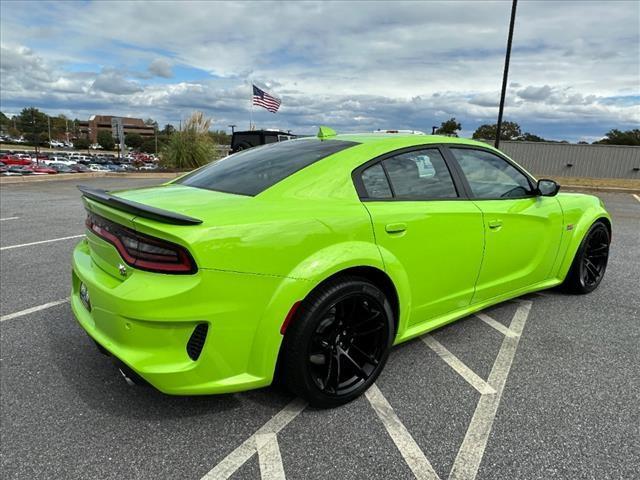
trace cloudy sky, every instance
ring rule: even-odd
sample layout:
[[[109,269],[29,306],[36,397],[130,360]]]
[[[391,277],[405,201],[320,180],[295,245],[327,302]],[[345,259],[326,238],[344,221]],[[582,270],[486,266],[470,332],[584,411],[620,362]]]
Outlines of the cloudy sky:
[[[83,120],[93,113],[155,118],[160,124],[177,123],[197,109],[213,117],[214,128],[225,128],[230,122],[246,128],[249,121],[250,85],[252,81],[282,98],[283,104],[277,115],[255,108],[254,119],[259,127],[290,129],[298,133],[313,133],[320,123],[342,131],[366,131],[378,128],[409,128],[427,130],[454,115],[463,125],[463,135],[468,136],[482,123],[495,123],[511,2],[454,1],[374,2],[148,2],[126,1],[20,2],[1,1],[0,109],[8,115],[32,105],[54,115],[60,113]],[[595,140],[612,128],[637,128],[640,123],[640,1],[529,1],[521,0],[518,6],[505,117],[519,123],[527,131],[552,139]]]

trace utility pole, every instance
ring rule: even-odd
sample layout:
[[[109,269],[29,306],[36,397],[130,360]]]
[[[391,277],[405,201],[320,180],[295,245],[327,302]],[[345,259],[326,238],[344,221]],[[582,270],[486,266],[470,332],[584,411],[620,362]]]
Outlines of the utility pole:
[[[509,30],[503,77],[501,95],[497,125],[496,132],[495,147],[499,149],[499,144],[500,140],[504,105],[505,100],[507,83],[509,66],[512,42],[516,11],[517,4],[517,0],[513,0],[512,5]]]
[[[232,135],[234,134],[236,125],[235,124],[231,124],[227,126],[230,127],[232,131]]]
[[[158,154],[158,125],[156,124],[154,124],[155,145],[155,155],[157,158]]]
[[[432,126],[432,135],[435,135],[436,131],[438,127],[436,126]]]
[[[47,116],[48,122],[48,131],[49,143],[49,147],[51,147],[51,125],[50,118],[51,117]]]
[[[38,152],[38,140],[36,137],[36,126],[35,113],[33,107],[31,111],[32,125],[32,130],[33,140],[35,148],[36,161],[37,165],[39,165]]]

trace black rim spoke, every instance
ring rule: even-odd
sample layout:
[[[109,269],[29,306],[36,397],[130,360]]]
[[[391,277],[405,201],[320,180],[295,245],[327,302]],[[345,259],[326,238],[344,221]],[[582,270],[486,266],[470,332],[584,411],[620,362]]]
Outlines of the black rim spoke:
[[[335,303],[322,314],[311,340],[308,351],[308,369],[315,383],[323,392],[334,395],[343,395],[358,387],[374,373],[380,364],[388,341],[388,334],[385,328],[387,320],[382,304],[376,298],[364,293],[349,294]]]
[[[582,280],[586,286],[592,286],[597,284],[602,278],[608,260],[609,248],[609,241],[607,233],[601,229],[593,232],[587,240],[581,264],[581,275]]]

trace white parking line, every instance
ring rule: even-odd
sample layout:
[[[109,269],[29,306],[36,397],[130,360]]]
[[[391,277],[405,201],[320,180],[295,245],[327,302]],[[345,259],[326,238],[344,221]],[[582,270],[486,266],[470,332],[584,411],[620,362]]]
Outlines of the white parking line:
[[[496,394],[495,390],[440,343],[430,335],[425,335],[421,337],[424,343],[430,348],[445,362],[454,370],[466,381],[481,394]]]
[[[46,309],[65,303],[70,300],[67,298],[62,299],[50,302],[37,306],[13,313],[4,315],[0,317],[0,322],[2,322],[16,318]]]
[[[439,480],[439,477],[426,457],[409,432],[399,419],[390,405],[377,386],[374,384],[364,393],[403,457],[415,476],[419,480]]]
[[[488,383],[496,389],[496,395],[482,395],[479,401],[462,444],[459,450],[449,477],[450,480],[473,480],[476,476],[484,453],[505,385],[518,345],[523,330],[531,308],[532,303],[523,301],[514,315],[510,325],[510,330],[514,332],[515,336],[505,336],[499,352],[488,379]]]
[[[72,239],[83,237],[86,235],[82,234],[78,235],[63,237],[52,239],[21,244],[2,247],[1,246],[0,251],[36,245]]]
[[[283,465],[276,433],[265,433],[263,434],[257,434],[255,438],[261,475],[261,480],[285,480],[286,478]]]
[[[202,478],[202,480],[226,480],[232,475],[257,452],[258,446],[257,437],[264,434],[276,434],[286,426],[306,408],[307,404],[300,399],[296,398],[288,404],[277,414],[268,421],[258,430],[225,458]]]
[[[0,222],[5,221],[18,219],[21,217],[15,216],[14,217],[10,217],[0,218]]]
[[[640,202],[640,196],[636,194],[632,194],[634,198]]]
[[[509,328],[497,321],[491,317],[483,313],[476,313],[475,316],[507,337],[514,337],[519,335]]]

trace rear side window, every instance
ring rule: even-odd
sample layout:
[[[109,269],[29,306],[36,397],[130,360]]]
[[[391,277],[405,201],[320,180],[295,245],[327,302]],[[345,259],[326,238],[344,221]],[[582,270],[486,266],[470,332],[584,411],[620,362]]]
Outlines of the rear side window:
[[[381,164],[377,163],[363,171],[362,176],[362,181],[368,197],[371,198],[390,198],[393,196],[384,171]]]
[[[356,142],[337,140],[320,140],[316,138],[309,138],[275,143],[239,152],[195,171],[179,179],[175,183],[193,187],[251,196],[256,195],[296,172],[326,157],[356,145]]]

